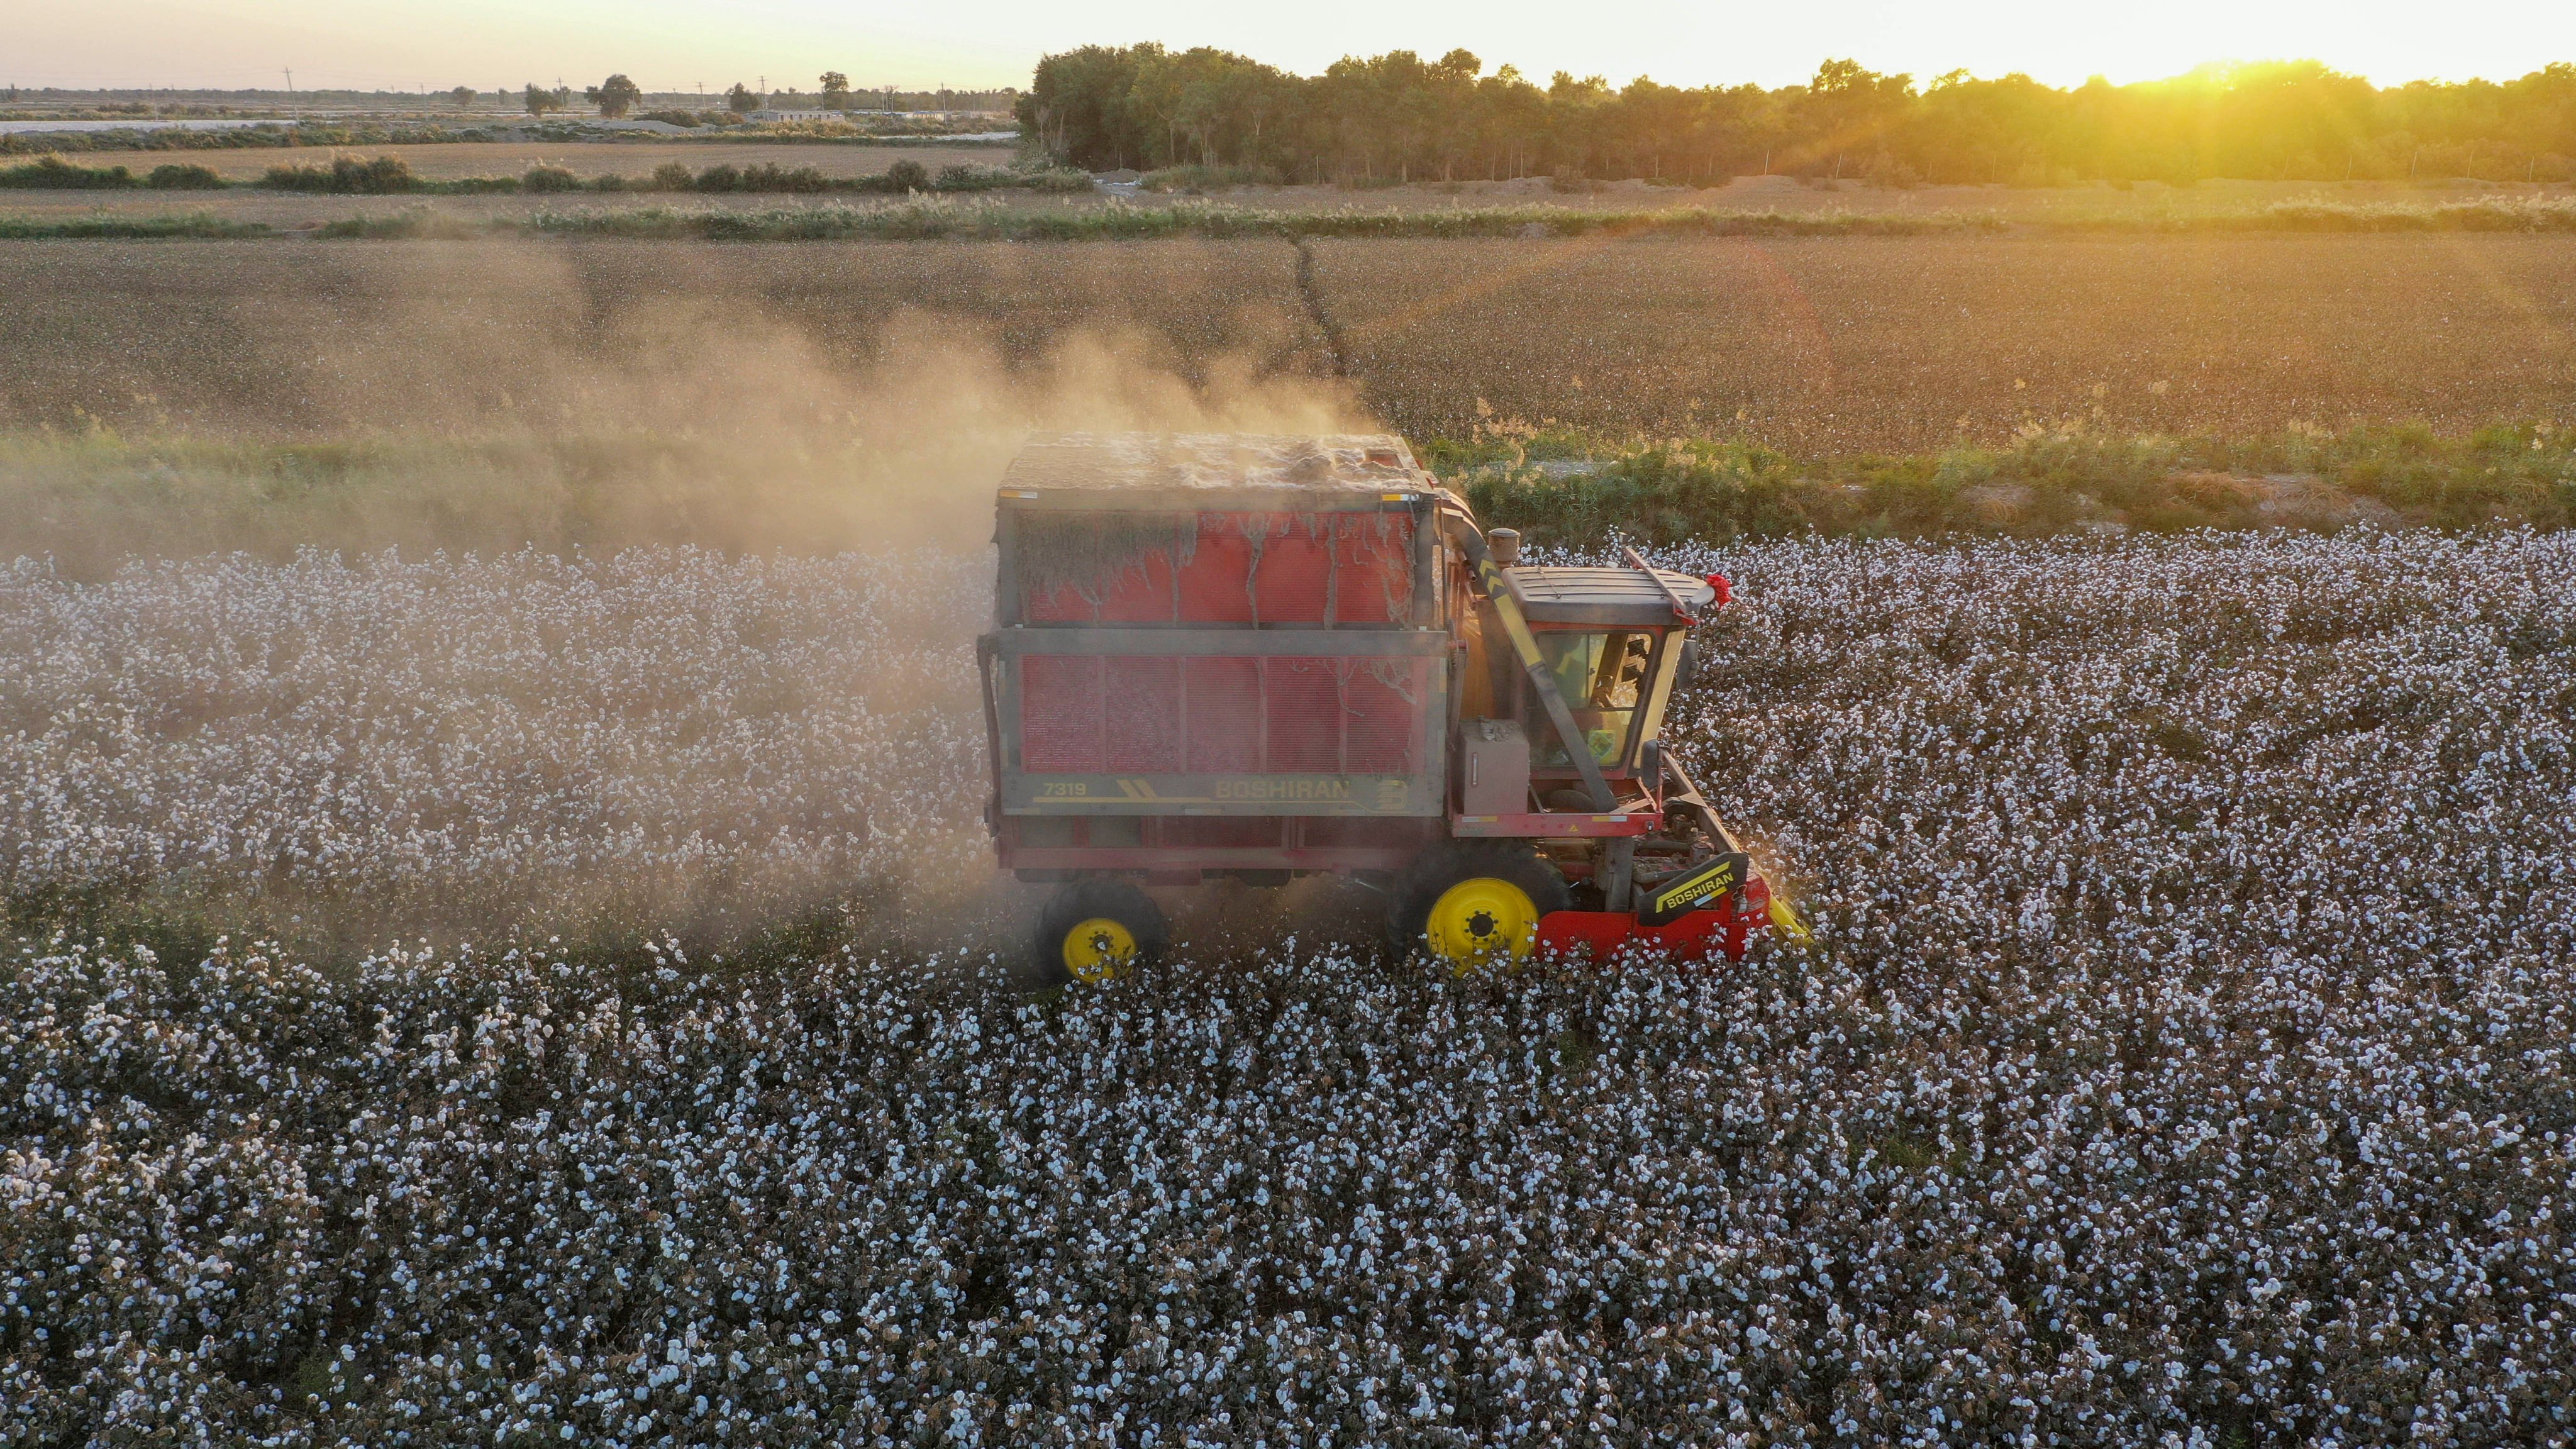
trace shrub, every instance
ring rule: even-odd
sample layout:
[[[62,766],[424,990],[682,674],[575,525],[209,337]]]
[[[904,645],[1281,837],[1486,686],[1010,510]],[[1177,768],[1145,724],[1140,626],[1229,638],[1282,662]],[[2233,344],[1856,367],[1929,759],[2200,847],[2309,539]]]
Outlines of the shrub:
[[[138,182],[124,166],[108,168],[87,168],[74,166],[48,155],[36,162],[0,170],[0,187],[27,189],[115,189],[135,186]]]
[[[366,162],[343,156],[334,158],[327,168],[319,165],[270,167],[260,184],[273,189],[340,194],[396,194],[421,190],[421,183],[401,158],[383,155]]]
[[[583,184],[581,178],[568,168],[559,165],[543,164],[529,169],[521,178],[520,190],[529,193],[559,193],[581,190]]]
[[[698,113],[685,110],[660,110],[645,113],[640,119],[654,120],[680,127],[694,129],[703,123]]]
[[[467,239],[480,234],[472,224],[459,218],[435,211],[424,205],[416,205],[391,216],[357,217],[324,225],[318,233],[321,237],[337,239]]]
[[[694,188],[703,192],[732,192],[740,189],[740,174],[732,165],[719,164],[705,169],[698,174]]]
[[[902,192],[927,189],[931,179],[926,168],[919,162],[907,158],[895,161],[883,174],[883,181],[887,189]]]
[[[687,166],[677,162],[667,162],[655,168],[651,176],[648,189],[662,191],[685,191],[694,189],[695,179]]]
[[[155,167],[149,175],[147,183],[151,188],[170,190],[193,189],[215,189],[227,185],[220,175],[208,167],[195,164],[166,164]]]
[[[772,163],[762,163],[742,169],[735,189],[746,192],[818,193],[831,189],[831,180],[815,167],[782,168]]]
[[[0,239],[141,239],[208,238],[227,239],[266,236],[272,231],[265,223],[234,221],[201,213],[128,217],[95,214],[68,218],[34,218],[0,215]]]

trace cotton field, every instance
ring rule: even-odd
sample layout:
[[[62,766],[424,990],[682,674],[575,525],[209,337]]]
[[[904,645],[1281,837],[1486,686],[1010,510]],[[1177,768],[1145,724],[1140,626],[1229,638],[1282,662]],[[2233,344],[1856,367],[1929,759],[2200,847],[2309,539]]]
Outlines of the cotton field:
[[[376,1444],[2564,1444],[2575,1438],[2576,828],[2576,537],[2398,535],[1960,545],[1802,542],[1663,558],[1740,584],[1682,733],[1686,759],[1817,924],[1815,943],[1713,968],[1556,963],[1461,983],[1334,938],[1183,959],[1097,992],[1023,997],[984,953],[992,922],[966,911],[950,943],[863,942],[799,961],[716,959],[680,939],[614,955],[548,942],[550,913],[900,895],[971,871],[982,745],[966,644],[985,610],[979,561],[727,561],[713,556],[165,563],[79,586],[28,563],[0,578],[6,884],[14,899],[162,891],[241,910],[517,913],[510,933],[326,959],[240,935],[191,960],[116,941],[25,941],[0,972],[0,1425],[5,1442]]]
[[[971,639],[989,611],[990,571],[936,556],[868,563],[728,562],[701,551],[641,550],[590,563],[531,553],[484,561],[306,558],[283,568],[240,559],[141,564],[109,583],[75,588],[32,560],[0,573],[0,654],[14,663],[0,756],[0,868],[10,894],[122,890],[236,905],[248,894],[282,921],[305,905],[361,928],[561,927],[611,909],[674,920],[810,904],[864,882],[902,880],[918,861],[989,866],[977,821],[983,742],[973,702]]]

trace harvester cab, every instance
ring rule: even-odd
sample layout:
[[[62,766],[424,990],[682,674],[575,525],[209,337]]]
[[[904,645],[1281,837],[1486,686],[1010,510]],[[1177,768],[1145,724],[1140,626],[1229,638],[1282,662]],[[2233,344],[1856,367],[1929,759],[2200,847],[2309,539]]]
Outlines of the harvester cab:
[[[1031,441],[997,496],[998,620],[979,648],[995,792],[987,808],[1003,867],[1060,887],[1038,927],[1038,964],[1058,977],[1096,981],[1167,945],[1163,914],[1143,889],[1231,877],[1266,886],[1321,872],[1355,878],[1387,896],[1390,940],[1465,969],[1535,951],[1650,944],[1677,958],[1743,955],[1753,930],[1797,926],[1659,734],[1671,701],[1690,681],[1690,630],[1728,600],[1724,581],[1653,568],[1631,550],[1613,567],[1531,567],[1506,529],[1489,533],[1390,436],[1058,435]]]

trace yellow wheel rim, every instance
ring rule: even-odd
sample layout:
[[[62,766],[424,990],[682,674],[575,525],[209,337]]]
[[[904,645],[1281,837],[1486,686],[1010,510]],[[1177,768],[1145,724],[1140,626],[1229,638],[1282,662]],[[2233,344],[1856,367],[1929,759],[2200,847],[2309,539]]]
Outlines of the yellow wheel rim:
[[[1509,881],[1489,876],[1464,880],[1445,891],[1433,905],[1426,924],[1426,941],[1431,953],[1462,975],[1488,963],[1524,961],[1534,948],[1539,912],[1530,895]]]
[[[1136,957],[1137,945],[1133,931],[1114,918],[1093,917],[1076,924],[1067,933],[1062,944],[1062,959],[1069,973],[1084,984],[1101,984],[1123,973]]]

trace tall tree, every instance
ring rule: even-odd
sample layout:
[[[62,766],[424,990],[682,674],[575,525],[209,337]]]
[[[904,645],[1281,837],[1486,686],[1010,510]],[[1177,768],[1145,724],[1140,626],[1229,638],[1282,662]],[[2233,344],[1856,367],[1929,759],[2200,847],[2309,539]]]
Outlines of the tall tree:
[[[599,85],[586,88],[584,94],[587,101],[596,107],[604,118],[623,118],[643,96],[641,89],[626,75],[620,73],[611,75]]]
[[[1902,119],[1914,95],[1911,76],[1874,73],[1847,58],[1823,61],[1797,105],[1811,160],[1830,158],[1833,176],[1842,176],[1847,169],[1860,170],[1888,147],[1895,125]]]

